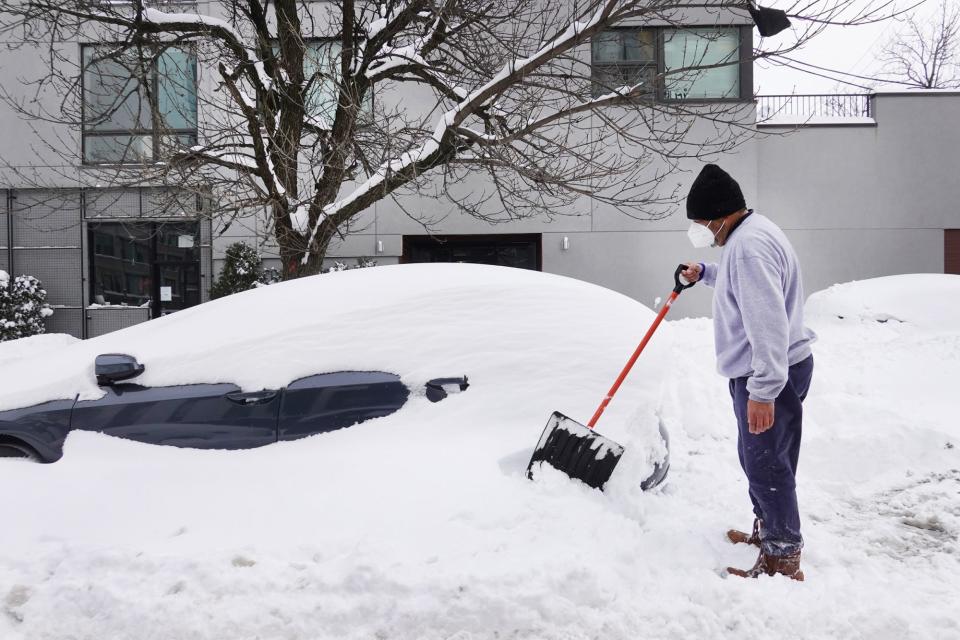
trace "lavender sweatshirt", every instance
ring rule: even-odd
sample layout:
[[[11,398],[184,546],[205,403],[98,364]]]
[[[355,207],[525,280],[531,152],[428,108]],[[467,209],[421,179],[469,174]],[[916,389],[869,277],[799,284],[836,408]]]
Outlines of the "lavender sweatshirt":
[[[811,346],[817,335],[803,325],[803,309],[804,297],[799,264],[795,252],[781,229],[764,216],[753,213],[742,220],[723,246],[719,265],[714,263],[705,264],[701,279],[704,284],[715,288],[713,303],[713,319],[718,372],[728,378],[749,377],[746,385],[750,400],[772,402],[786,386],[789,366],[806,359],[811,353]]]

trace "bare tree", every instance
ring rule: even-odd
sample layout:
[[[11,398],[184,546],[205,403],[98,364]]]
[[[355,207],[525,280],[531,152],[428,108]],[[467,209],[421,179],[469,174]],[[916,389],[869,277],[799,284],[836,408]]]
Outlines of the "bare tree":
[[[0,0],[0,29],[14,48],[43,42],[44,77],[22,79],[29,92],[4,90],[2,97],[27,119],[51,121],[83,132],[87,159],[103,154],[114,162],[100,166],[95,182],[110,185],[170,185],[209,196],[215,215],[235,218],[267,210],[287,278],[317,272],[331,240],[349,232],[361,212],[385,197],[402,205],[409,194],[444,198],[461,211],[491,222],[562,213],[585,198],[603,202],[631,216],[660,217],[676,195],[665,180],[683,159],[712,157],[736,147],[752,134],[752,108],[741,101],[698,102],[662,99],[683,97],[697,75],[719,67],[734,68],[748,60],[707,34],[683,52],[680,65],[591,64],[590,47],[602,46],[603,34],[619,23],[682,26],[691,9],[726,22],[731,12],[747,16],[748,2],[716,0],[697,6],[677,0],[381,0],[320,3],[291,0],[213,0],[188,13],[146,6],[142,0]],[[751,58],[782,54],[797,48],[831,24],[865,24],[894,14],[893,0],[801,0],[787,10],[796,27],[778,46],[762,39]],[[80,41],[104,44],[86,48],[79,62],[57,43]],[[192,100],[195,69],[211,86]],[[114,135],[117,126],[153,135]],[[405,212],[426,225],[431,221],[408,206]]]
[[[902,26],[884,46],[880,58],[883,65],[881,79],[905,84],[912,87],[930,89],[951,89],[960,87],[960,5],[953,0],[942,0],[936,13],[927,20],[922,20],[913,13],[902,18]]]

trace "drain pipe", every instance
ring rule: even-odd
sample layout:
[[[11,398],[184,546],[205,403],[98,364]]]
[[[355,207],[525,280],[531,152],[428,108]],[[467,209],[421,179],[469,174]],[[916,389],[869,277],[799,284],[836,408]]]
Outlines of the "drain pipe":
[[[13,189],[6,189],[6,215],[7,237],[7,250],[8,256],[7,263],[11,278],[9,282],[13,282],[14,263],[13,238]]]

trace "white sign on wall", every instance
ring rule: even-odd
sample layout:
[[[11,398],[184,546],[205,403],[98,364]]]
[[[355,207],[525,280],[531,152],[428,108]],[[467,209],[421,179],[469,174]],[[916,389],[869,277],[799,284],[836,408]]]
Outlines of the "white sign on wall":
[[[168,286],[160,286],[160,302],[167,302],[172,301],[172,287]]]

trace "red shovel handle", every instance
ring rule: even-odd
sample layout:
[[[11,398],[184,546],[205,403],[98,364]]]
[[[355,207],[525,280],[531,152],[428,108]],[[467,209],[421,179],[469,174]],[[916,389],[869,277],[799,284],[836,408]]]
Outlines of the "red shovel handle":
[[[681,284],[679,278],[680,273],[688,267],[682,263],[676,270],[674,275],[676,286],[638,346],[599,406],[587,426],[592,429],[632,368],[636,361],[676,299],[681,291],[696,283]]]

